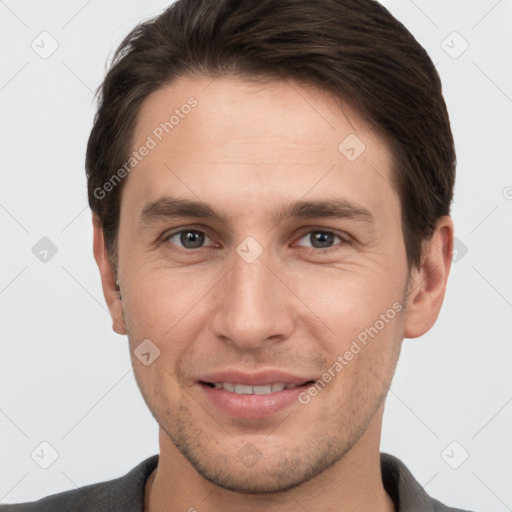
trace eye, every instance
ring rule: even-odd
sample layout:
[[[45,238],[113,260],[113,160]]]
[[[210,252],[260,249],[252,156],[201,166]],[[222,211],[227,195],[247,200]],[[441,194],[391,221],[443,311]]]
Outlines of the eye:
[[[333,249],[337,238],[342,244],[350,243],[343,238],[332,231],[322,230],[317,229],[310,231],[301,237],[298,243],[300,245],[314,248],[312,249],[321,250],[319,251]],[[300,243],[301,240],[309,241],[311,245]]]
[[[185,229],[168,235],[163,239],[175,245],[180,246],[185,249],[195,249],[203,247],[205,239],[211,239],[203,232],[198,230],[192,229]]]

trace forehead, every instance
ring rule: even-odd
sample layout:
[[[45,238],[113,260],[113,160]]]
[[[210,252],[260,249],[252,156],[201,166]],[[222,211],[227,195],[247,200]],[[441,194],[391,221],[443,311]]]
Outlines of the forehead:
[[[384,201],[398,202],[392,169],[393,159],[388,146],[367,121],[350,105],[342,103],[327,92],[286,81],[256,83],[233,77],[190,77],[181,78],[151,94],[142,105],[135,128],[132,149],[137,152],[145,146],[151,147],[129,174],[125,194],[140,204],[157,199],[165,193],[203,199],[209,197],[221,203],[237,201],[249,206],[270,208],[273,201],[297,200],[307,196],[341,195],[377,211]]]

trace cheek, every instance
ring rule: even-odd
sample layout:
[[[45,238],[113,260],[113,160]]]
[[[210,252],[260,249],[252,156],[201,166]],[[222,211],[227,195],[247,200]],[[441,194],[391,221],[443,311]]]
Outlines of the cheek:
[[[186,314],[205,292],[208,282],[208,276],[197,277],[192,270],[184,273],[183,269],[163,268],[143,263],[138,269],[130,272],[123,303],[125,309],[136,322],[132,327],[143,325],[158,329],[163,323],[168,328]]]
[[[171,378],[169,385],[173,386],[171,375],[176,379],[179,374],[179,361],[190,351],[209,317],[205,300],[215,281],[208,273],[199,278],[196,271],[184,272],[184,269],[152,268],[149,272],[140,267],[138,273],[131,273],[123,303],[126,325],[132,354],[143,340],[148,339],[157,346],[161,353],[156,362],[167,369],[168,375],[162,374],[159,378]]]
[[[380,392],[384,383],[388,381],[395,365],[401,342],[401,333],[403,328],[402,299],[402,288],[405,284],[397,273],[379,271],[382,267],[376,267],[352,272],[342,272],[338,270],[337,274],[308,276],[304,275],[300,282],[299,296],[308,297],[304,301],[334,333],[324,330],[327,335],[319,336],[319,330],[309,332],[316,344],[327,355],[326,380],[332,379],[333,385],[329,386],[332,394],[343,396],[342,402],[352,396],[361,395],[362,399],[372,401]]]
[[[336,338],[344,343],[351,340],[366,328],[371,326],[396,303],[402,301],[402,290],[405,285],[405,281],[396,270],[389,268],[383,269],[381,265],[374,265],[356,266],[341,268],[319,268],[306,270],[287,280],[291,283],[298,283],[292,288],[308,309],[333,331]]]

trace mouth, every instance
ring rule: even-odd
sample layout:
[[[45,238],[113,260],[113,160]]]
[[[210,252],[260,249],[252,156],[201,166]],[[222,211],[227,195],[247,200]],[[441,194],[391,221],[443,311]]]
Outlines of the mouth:
[[[202,399],[206,401],[223,417],[251,420],[274,418],[280,412],[293,406],[299,406],[299,395],[316,382],[315,380],[308,380],[287,378],[290,382],[284,382],[280,380],[257,378],[258,383],[248,383],[252,378],[239,378],[246,382],[226,381],[220,379],[202,380],[198,381],[199,387],[202,391]]]
[[[240,395],[268,395],[278,393],[287,390],[310,386],[316,381],[310,380],[302,383],[291,383],[277,382],[260,385],[251,385],[239,383],[225,382],[210,382],[200,381],[201,384],[212,389],[224,390],[228,392]]]

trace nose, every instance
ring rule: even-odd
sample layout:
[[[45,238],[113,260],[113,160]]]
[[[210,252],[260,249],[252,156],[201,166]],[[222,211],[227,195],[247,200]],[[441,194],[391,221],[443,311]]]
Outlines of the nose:
[[[272,264],[262,255],[250,264],[237,254],[235,254],[232,268],[221,281],[215,295],[214,313],[211,322],[211,327],[215,336],[242,349],[257,349],[269,343],[282,341],[290,337],[295,327],[293,309],[296,305],[297,300],[290,289],[283,282],[285,278],[276,276],[277,272],[271,268]]]

